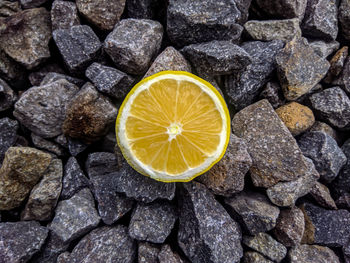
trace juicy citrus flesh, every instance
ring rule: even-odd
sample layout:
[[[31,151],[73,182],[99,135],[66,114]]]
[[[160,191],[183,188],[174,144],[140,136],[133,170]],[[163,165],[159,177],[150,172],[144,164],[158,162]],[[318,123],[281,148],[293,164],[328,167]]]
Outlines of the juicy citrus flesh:
[[[163,182],[188,181],[208,170],[213,165],[220,160],[226,149],[230,132],[230,117],[225,103],[218,91],[207,82],[187,72],[175,71],[163,71],[147,78],[136,85],[127,96],[120,108],[116,124],[116,130],[118,142],[124,156],[131,166],[140,173]]]

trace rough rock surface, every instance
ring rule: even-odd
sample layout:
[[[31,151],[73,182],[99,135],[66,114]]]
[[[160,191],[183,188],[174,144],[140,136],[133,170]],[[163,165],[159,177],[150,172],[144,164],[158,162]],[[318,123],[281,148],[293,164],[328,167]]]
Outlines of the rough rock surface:
[[[309,39],[311,40],[308,40],[310,47],[312,47],[315,53],[319,56],[323,58],[326,58],[338,49],[340,45],[340,43],[336,41],[331,41],[313,40]]]
[[[341,73],[345,63],[346,59],[348,55],[348,47],[346,46],[344,46],[336,52],[330,61],[330,68],[324,80],[324,82],[328,83],[332,83],[336,85],[337,85],[336,82],[333,82],[340,74]]]
[[[316,182],[316,183],[310,192],[311,195],[315,200],[318,204],[328,209],[337,209],[337,207],[334,200],[333,199],[328,188],[324,185],[318,182]]]
[[[64,155],[65,155],[65,151],[63,147],[62,147],[58,144],[49,140],[43,138],[39,136],[34,133],[31,133],[31,138],[34,145],[36,147],[43,150],[47,151],[56,155],[60,157]]]
[[[161,250],[158,255],[158,257],[159,263],[185,263],[188,261],[184,261],[180,256],[180,255],[173,251],[172,251],[171,247],[167,244],[166,244],[162,246]]]
[[[48,1],[49,0],[20,0],[21,6],[25,9],[29,8],[28,9],[41,6],[42,5]]]
[[[156,13],[156,8],[159,7],[160,2],[156,0],[127,0],[126,3],[126,7],[128,16],[132,18],[145,19],[151,19],[155,17]]]
[[[138,262],[141,263],[158,263],[158,255],[160,251],[160,249],[159,245],[154,244],[147,242],[139,242],[138,245]]]
[[[285,99],[283,96],[282,90],[280,86],[277,82],[273,81],[268,81],[270,82],[267,82],[264,88],[260,94],[260,98],[263,99],[267,99],[269,102],[273,107],[275,109],[285,104]]]
[[[345,141],[341,148],[342,152],[346,155],[347,161],[343,168],[339,173],[335,180],[332,183],[332,188],[337,195],[339,195],[342,193],[350,192],[350,140],[346,140],[348,141]]]
[[[350,23],[349,25],[350,19],[350,1],[348,0],[342,0],[340,5],[339,8],[339,17],[338,15],[340,25],[342,30],[342,36],[347,39],[349,40],[350,38]]]
[[[61,79],[64,79],[80,88],[81,87],[85,84],[85,81],[81,79],[69,76],[64,74],[54,72],[50,72],[46,74],[42,80],[39,85],[41,86],[44,85],[54,82]]]
[[[257,252],[249,251],[244,253],[243,262],[246,263],[271,263],[274,261],[269,260],[259,253]]]
[[[330,126],[327,124],[323,122],[317,121],[315,121],[314,125],[311,127],[309,131],[315,131],[322,132],[327,134],[331,137],[338,142],[339,140],[337,132]]]
[[[52,29],[53,31],[57,29],[67,29],[73,26],[78,25],[80,24],[80,20],[78,16],[76,4],[72,2],[59,0],[55,0],[52,4],[51,13],[51,17]]]
[[[340,261],[337,255],[329,248],[321,246],[315,245],[309,245],[305,244],[291,249],[288,254],[288,257],[291,263],[301,263],[299,262],[308,263],[312,263],[316,262],[321,263],[330,263],[328,262],[336,263],[340,263]]]
[[[7,110],[12,107],[12,106],[15,102],[17,100],[17,96],[16,94],[6,82],[1,79],[0,80],[0,112],[3,111]]]
[[[12,59],[3,51],[2,51],[0,47],[0,75],[4,80],[8,81],[15,86],[19,86],[23,85],[24,79],[23,71],[26,70],[20,64],[16,62]]]
[[[17,131],[19,127],[18,122],[9,118],[5,117],[5,118],[0,119],[0,129],[1,133],[0,134],[0,164],[1,164],[4,158],[5,153],[10,147],[14,145],[17,139]]]
[[[258,0],[256,1],[259,7],[270,15],[275,17],[290,18],[298,18],[302,20],[304,16],[307,3],[307,0],[302,0],[298,1],[292,0],[276,0],[268,1],[262,0]]]
[[[21,10],[20,5],[18,1],[14,2],[5,0],[1,2],[0,7],[0,19],[3,18],[5,18],[12,15]]]

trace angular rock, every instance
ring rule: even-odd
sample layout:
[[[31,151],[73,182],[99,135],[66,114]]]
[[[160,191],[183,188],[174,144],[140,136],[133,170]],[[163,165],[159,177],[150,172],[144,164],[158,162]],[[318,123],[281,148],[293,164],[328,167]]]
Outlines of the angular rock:
[[[275,109],[285,104],[285,100],[283,96],[282,90],[280,86],[277,82],[271,81],[267,83],[264,88],[260,94],[260,98],[263,99],[267,99],[269,102],[273,107]]]
[[[133,78],[129,76],[125,73],[118,70],[114,68],[105,66],[98,63],[92,63],[87,69],[85,73],[86,77],[92,82],[99,91],[117,99],[122,99],[130,90],[132,88]]]
[[[74,248],[70,255],[69,260],[70,263],[90,262],[114,262],[133,263],[136,256],[136,245],[135,241],[128,236],[126,227],[121,225],[117,225],[113,227],[108,227],[106,226],[98,228],[92,231],[82,239],[79,242]]]
[[[305,9],[307,4],[307,0],[302,0],[298,1],[292,0],[274,0],[270,1],[260,0],[256,0],[257,3],[260,8],[269,15],[276,17],[289,18],[299,18],[301,21],[303,18],[305,13]]]
[[[295,100],[309,91],[325,76],[330,66],[328,61],[318,56],[310,46],[305,38],[296,38],[287,43],[285,47],[279,53],[276,57],[276,60],[279,79],[284,92],[284,95],[287,100]]]
[[[279,208],[271,204],[265,195],[260,194],[251,192],[252,193],[248,193],[243,192],[230,198],[225,198],[225,203],[229,212],[244,228],[247,231],[252,235],[258,234],[260,232],[266,232],[272,229],[276,226],[276,221],[278,217],[280,212]]]
[[[63,252],[65,253],[61,253],[57,258],[57,263],[68,263],[69,261],[70,253],[68,252]]]
[[[14,2],[10,0],[8,1],[6,0],[2,0],[0,4],[0,19],[3,18],[5,18],[13,15],[21,10],[19,3],[19,2],[16,1]]]
[[[274,234],[277,240],[287,247],[294,247],[300,244],[304,231],[305,227],[304,216],[303,212],[297,207],[293,207],[293,208],[282,210],[277,221],[277,224],[274,230]]]
[[[309,131],[315,131],[322,132],[327,134],[331,137],[338,142],[339,140],[337,133],[334,129],[327,124],[323,122],[317,121],[316,121],[312,127],[311,127]]]
[[[28,78],[30,82],[33,86],[40,86],[41,83],[47,74],[52,73],[59,73],[64,74],[64,70],[58,64],[54,63],[49,63],[44,66],[40,67],[39,69],[35,71],[30,73],[28,76]]]
[[[50,138],[62,134],[62,126],[65,116],[66,108],[68,103],[78,90],[78,87],[64,80],[60,80],[43,86],[33,87],[25,91],[15,105],[15,109],[13,114],[20,122],[22,124],[30,130],[43,138]]]
[[[102,95],[96,90],[92,84],[86,83],[70,102],[67,108],[66,115],[62,127],[64,134],[72,138],[78,139],[88,144],[98,140],[108,132],[109,125],[115,121],[117,114],[117,110],[113,103],[106,97]]]
[[[1,119],[0,120],[0,164],[1,164],[4,158],[5,153],[11,146],[15,145],[15,143],[17,139],[17,131],[19,127],[18,123],[16,120],[12,120],[6,117]]]
[[[287,42],[292,40],[296,36],[301,38],[301,30],[299,24],[300,22],[298,18],[293,19],[277,20],[264,20],[260,21],[256,20],[251,20],[244,24],[244,29],[248,32],[249,36],[255,40],[266,41],[276,40],[276,39],[285,41]]]
[[[9,210],[19,206],[22,202],[29,194],[33,187],[38,182],[49,165],[52,157],[48,154],[36,149],[28,147],[10,147],[7,151],[2,165],[0,169],[0,210]]]
[[[318,182],[317,181],[313,188],[311,188],[310,194],[315,200],[318,204],[328,209],[337,209],[335,202],[330,194],[330,192],[328,188],[324,185]]]
[[[194,262],[213,262],[218,263],[235,262],[239,262],[243,254],[242,248],[240,243],[241,239],[241,232],[238,224],[230,217],[222,206],[215,200],[213,195],[202,184],[195,182],[183,184],[182,194],[179,195],[180,215],[178,235],[178,241],[179,245],[189,259]]]
[[[333,80],[331,84],[334,85],[336,85],[340,87],[348,93],[350,93],[350,58],[348,55],[345,60],[343,68],[338,77]]]
[[[24,220],[28,220],[45,221],[51,219],[54,210],[58,201],[61,192],[62,186],[62,180],[63,172],[62,161],[59,159],[53,159],[47,169],[44,173],[42,180],[36,185],[35,185],[30,194],[27,202],[22,214],[21,219]]]
[[[346,209],[350,209],[350,193],[344,192],[345,193],[341,193],[339,197],[335,202],[337,207],[339,208]]]
[[[324,82],[329,83],[331,83],[339,76],[343,69],[346,59],[348,55],[348,47],[346,46],[344,46],[336,52],[334,56],[331,58],[330,63],[330,67],[328,72],[324,80]]]
[[[60,145],[48,140],[42,138],[34,133],[32,133],[31,136],[32,141],[35,147],[39,148],[40,149],[45,150],[54,154],[60,157],[64,155],[65,155],[65,151],[63,147],[60,146]]]
[[[246,263],[271,263],[274,262],[267,259],[259,253],[257,252],[256,252],[249,251],[244,253],[243,262]]]
[[[21,6],[25,9],[27,9],[41,6],[42,5],[48,1],[49,0],[20,0]]]
[[[34,254],[38,252],[43,245],[48,234],[48,229],[42,226],[37,222],[31,221],[29,222],[12,222],[0,223],[0,238],[1,242],[0,249],[0,257],[2,262],[16,263],[17,262],[28,262]]]
[[[294,206],[297,199],[309,193],[316,182],[320,176],[316,169],[311,159],[305,158],[306,163],[308,168],[306,172],[294,181],[286,182],[280,182],[271,187],[267,189],[267,194],[272,203],[278,206],[283,207],[289,207]]]
[[[63,147],[67,149],[68,147],[68,141],[67,137],[63,134],[60,135],[54,138],[54,141]]]
[[[15,13],[14,15],[6,19],[4,27],[0,36],[0,48],[10,57],[23,65],[28,69],[32,69],[50,57],[50,53],[48,45],[51,38],[51,32],[50,13],[44,8],[35,8]]]
[[[85,69],[91,62],[99,56],[101,47],[101,43],[99,39],[94,32],[89,26],[85,25],[76,25],[78,26],[73,26],[67,29],[58,29],[53,32],[53,38],[60,52],[67,67],[71,73],[79,73]]]
[[[71,198],[67,200],[61,201],[58,204],[55,211],[55,216],[52,221],[49,225],[50,230],[54,232],[62,241],[64,244],[68,244],[73,240],[84,235],[85,234],[96,227],[99,223],[100,219],[94,206],[94,200],[92,195],[89,189],[85,188],[76,194]]]
[[[53,31],[59,29],[68,29],[73,26],[81,24],[80,23],[80,18],[79,20],[76,4],[72,2],[59,0],[55,0],[52,4],[51,11],[51,17],[52,29]]]
[[[150,204],[138,204],[133,212],[129,226],[129,233],[130,237],[142,241],[146,241],[154,243],[163,243],[170,233],[174,225],[175,221],[177,217],[174,206],[167,202],[163,201],[157,201]]]
[[[75,157],[79,154],[87,149],[89,145],[78,140],[68,137],[68,148],[71,155]]]
[[[314,114],[308,107],[295,102],[291,102],[280,107],[276,111],[276,112],[280,118],[284,123],[292,134],[294,137],[304,132],[310,128],[314,124],[315,120]]]
[[[155,0],[126,0],[126,6],[128,17],[132,18],[143,19],[153,19],[156,13],[156,8],[159,7],[159,1]]]
[[[253,41],[244,43],[241,47],[252,57],[252,63],[243,72],[225,77],[224,84],[228,97],[230,103],[234,106],[237,111],[251,104],[258,96],[263,87],[276,67],[275,56],[283,48],[283,42],[279,40],[275,40],[268,42]]]
[[[20,65],[20,64],[16,62],[7,55],[6,56],[5,52],[0,49],[0,75],[4,80],[9,81],[10,84],[13,85],[17,87],[21,87],[25,81],[25,77],[23,73],[24,71],[25,73],[25,68]]]
[[[163,52],[158,55],[146,73],[145,72],[144,78],[152,75],[161,71],[171,70],[176,71],[184,71],[191,72],[191,67],[188,61],[184,58],[182,54],[173,47],[169,45]]]
[[[304,203],[301,207],[304,214],[305,222],[305,229],[303,238],[302,243],[313,244],[318,244],[327,246],[332,247],[340,247],[346,244],[347,241],[350,234],[350,212],[342,209],[338,210],[327,210],[313,205],[309,203]]]
[[[341,0],[341,3],[339,7],[339,13],[338,17],[340,25],[342,30],[341,32],[343,37],[348,40],[350,39],[350,1],[348,0]]]
[[[316,170],[318,171],[322,180],[329,183],[337,176],[341,168],[346,164],[347,158],[338,146],[335,140],[328,135],[322,132],[308,132],[301,137],[298,141],[299,146],[304,155],[309,158],[314,162]]]
[[[196,178],[196,180],[202,183],[210,190],[215,194],[224,196],[228,197],[235,193],[242,191],[244,187],[244,180],[245,176],[252,164],[252,160],[247,150],[247,146],[244,140],[239,138],[233,134],[231,134],[229,143],[227,147],[226,152],[221,160],[216,164],[206,173]]]
[[[242,19],[242,14],[238,8],[236,1],[223,0],[202,2],[183,0],[170,0],[167,12],[167,32],[170,39],[176,46],[182,46],[197,43],[208,42],[214,40],[237,40],[240,38],[243,28],[238,24]]]
[[[247,107],[239,112],[233,117],[232,124],[232,129],[233,133],[247,141],[248,151],[251,156],[253,161],[253,165],[250,169],[252,179],[255,186],[269,187],[280,181],[292,181],[306,173],[307,169],[307,164],[295,140],[287,128],[275,112],[267,100],[262,100]]]
[[[75,157],[70,157],[64,167],[64,174],[62,182],[62,189],[60,197],[62,199],[69,199],[83,188],[89,187],[89,181],[85,175],[84,174],[77,161]]]
[[[10,109],[16,101],[17,100],[17,96],[16,94],[6,82],[1,79],[0,80],[0,112],[3,111]]]
[[[48,72],[42,80],[40,84],[42,87],[42,85],[46,85],[50,83],[54,82],[58,80],[64,79],[73,84],[79,87],[81,87],[85,84],[85,80],[73,77],[67,75],[54,72]]]
[[[286,247],[274,239],[269,235],[262,232],[254,236],[244,236],[243,239],[243,244],[267,257],[268,258],[276,262],[280,262],[286,255],[287,251]]]
[[[332,183],[332,188],[337,195],[348,192],[350,193],[350,140],[346,140],[348,141],[345,141],[341,148],[342,152],[346,155],[347,161],[343,167],[340,171],[339,174]]]
[[[158,260],[158,255],[160,251],[160,249],[157,245],[147,242],[139,242],[138,245],[138,262],[141,263],[159,263]]]
[[[330,263],[328,262],[336,263],[340,263],[339,259],[335,253],[330,248],[316,245],[307,245],[305,244],[291,249],[288,253],[288,257],[291,263],[301,263],[299,262],[308,263],[312,263],[316,262],[321,263]]]
[[[97,27],[102,30],[108,30],[108,31],[112,30],[114,26],[119,20],[123,12],[125,5],[126,0],[76,0],[76,4],[79,11],[88,21]]]
[[[161,250],[158,255],[158,257],[159,263],[185,263],[185,262],[176,252],[172,251],[171,247],[167,244],[166,244],[162,246]]]
[[[338,49],[340,45],[339,42],[335,41],[330,41],[326,42],[322,40],[308,40],[309,44],[309,46],[313,48],[314,52],[319,56],[323,58],[326,58]]]

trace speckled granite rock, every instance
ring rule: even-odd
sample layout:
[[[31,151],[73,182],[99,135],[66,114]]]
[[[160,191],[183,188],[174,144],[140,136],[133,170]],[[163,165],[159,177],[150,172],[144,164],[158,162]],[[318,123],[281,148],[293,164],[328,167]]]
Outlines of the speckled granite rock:
[[[5,18],[14,14],[17,12],[21,11],[21,9],[20,5],[18,1],[13,2],[9,0],[5,0],[0,3],[0,19],[3,18]]]
[[[31,133],[31,138],[34,145],[36,147],[43,150],[47,151],[56,155],[60,157],[64,156],[66,153],[65,149],[58,144],[49,140],[43,138],[39,136],[34,133]]]
[[[342,72],[346,59],[348,55],[348,47],[346,46],[344,46],[336,52],[330,61],[330,67],[328,72],[324,80],[324,82],[328,83],[332,83],[337,86],[336,82],[337,81],[333,82],[340,74]]]
[[[338,17],[339,21],[342,31],[342,36],[348,40],[350,39],[350,23],[349,25],[350,19],[350,1],[348,0],[341,0],[341,3],[339,7],[339,13]]]
[[[44,138],[50,138],[62,134],[62,129],[61,127],[64,120],[67,105],[71,99],[78,91],[78,87],[64,80],[59,80],[43,86],[33,87],[25,91],[15,105],[14,116],[25,126],[31,131]]]
[[[88,21],[102,30],[112,30],[114,26],[119,20],[123,12],[125,5],[125,0],[76,0],[76,4],[79,11]]]
[[[334,194],[340,195],[342,193],[350,192],[350,140],[348,139],[349,140],[345,141],[341,148],[342,152],[346,155],[347,161],[343,167],[344,168],[340,170],[339,174],[332,183],[332,190],[334,190]]]
[[[294,18],[296,17],[302,20],[304,16],[305,10],[307,4],[307,0],[302,0],[298,1],[292,0],[275,0],[269,1],[261,0],[257,0],[257,3],[260,8],[265,11],[269,15],[276,17],[290,18]]]
[[[15,86],[19,86],[23,85],[23,82],[25,82],[23,71],[25,71],[24,67],[19,64],[9,57],[5,52],[0,49],[0,77],[7,81]]]
[[[87,149],[89,145],[79,140],[74,139],[70,137],[67,137],[68,142],[68,146],[69,152],[71,155],[75,157],[86,150]]]
[[[318,56],[310,46],[305,38],[296,38],[287,43],[285,47],[279,53],[276,57],[278,76],[284,92],[284,96],[289,100],[295,100],[309,91],[325,76],[330,66],[328,61]]]
[[[138,245],[138,262],[141,263],[158,263],[158,255],[160,251],[160,249],[159,245],[154,244],[147,242],[139,242]]]
[[[315,245],[306,245],[306,244],[291,249],[288,254],[288,257],[291,263],[301,263],[299,262],[308,263],[312,263],[316,262],[321,263],[330,263],[328,262],[336,263],[340,263],[339,259],[335,253],[330,249],[326,247]]]
[[[280,86],[277,82],[273,81],[268,81],[270,82],[267,82],[264,88],[260,94],[259,97],[262,99],[267,99],[269,102],[273,107],[275,109],[285,104],[285,98],[284,98],[282,90]]]
[[[38,182],[49,165],[52,157],[48,154],[36,149],[28,147],[10,147],[7,151],[2,165],[0,169],[0,210],[10,210],[20,205],[24,199],[28,196],[34,185]]]
[[[10,263],[15,263],[28,262],[34,254],[40,250],[43,245],[48,234],[48,229],[42,226],[37,222],[31,221],[29,222],[12,222],[0,223],[0,238],[1,242],[0,249],[0,257],[2,262]]]
[[[48,1],[49,0],[20,0],[21,6],[26,9],[37,7],[41,6],[42,5]]]
[[[255,186],[259,186],[268,187],[273,185],[280,181],[292,181],[304,174],[307,170],[307,165],[300,150],[295,140],[290,133],[288,129],[283,123],[273,109],[267,100],[262,100],[247,107],[239,112],[233,117],[232,124],[232,129],[233,133],[247,141],[248,151],[253,161],[253,165],[250,169],[252,179]]]
[[[310,128],[309,132],[314,131],[323,132],[327,134],[331,137],[338,142],[339,140],[337,133],[332,127],[327,124],[323,122],[317,121],[315,121],[314,125]]]
[[[244,253],[243,262],[246,263],[271,263],[274,262],[269,260],[259,253],[257,252],[249,251]]]
[[[258,234],[260,232],[266,232],[272,229],[276,226],[276,221],[278,217],[280,212],[279,208],[271,204],[266,196],[258,193],[251,192],[249,193],[243,192],[225,199],[226,208],[231,215],[237,220],[244,229],[246,231],[252,235]]]
[[[0,80],[0,112],[7,110],[12,107],[16,100],[17,100],[17,96],[16,94],[6,82],[1,79]]]
[[[309,45],[314,51],[317,55],[323,58],[326,58],[338,49],[340,45],[340,43],[336,41],[332,41],[314,40],[310,39],[309,41],[308,39]]]
[[[0,135],[0,165],[4,159],[5,153],[10,147],[14,145],[17,139],[17,133],[19,126],[17,121],[6,117],[1,119],[0,120],[0,128],[1,132]]]
[[[79,87],[79,88],[83,86],[85,84],[85,80],[80,79],[78,78],[72,77],[68,75],[63,74],[54,72],[50,72],[46,74],[39,85],[41,86],[46,85],[55,81],[63,79]]]
[[[44,8],[34,8],[19,12],[18,12],[6,19],[4,27],[0,36],[0,48],[10,57],[23,65],[28,69],[32,69],[50,57],[50,53],[48,45],[51,38],[51,32],[50,13]]]
[[[51,13],[51,17],[52,29],[53,31],[57,29],[67,29],[73,26],[81,24],[80,23],[80,18],[79,20],[76,4],[72,2],[59,0],[55,0],[52,4]]]
[[[160,252],[159,251],[158,257],[159,263],[185,263],[188,261],[183,260],[180,256],[180,255],[173,251],[172,251],[171,247],[167,244],[166,244],[164,245],[163,245]]]
[[[334,200],[333,199],[328,188],[324,185],[318,182],[317,181],[313,188],[311,188],[310,194],[315,200],[318,204],[328,209],[337,209],[337,207]]]
[[[218,263],[235,262],[239,262],[243,254],[242,248],[240,243],[241,237],[241,232],[238,224],[230,217],[222,206],[215,200],[213,195],[202,184],[195,182],[191,182],[183,185],[179,202],[180,208],[178,238],[179,245],[189,259],[194,262],[213,262]]]
[[[64,74],[64,71],[59,64],[55,63],[48,63],[43,67],[41,67],[37,69],[37,70],[30,73],[29,72],[28,78],[31,85],[36,86],[40,86],[41,83],[45,76],[50,73],[57,73]]]
[[[127,73],[134,74],[141,74],[147,71],[153,57],[156,56],[160,48],[163,36],[163,27],[159,22],[146,19],[124,19],[116,24],[113,31],[106,37],[104,44],[104,49],[119,69]]]
[[[226,152],[222,159],[216,164],[206,173],[196,178],[196,180],[204,184],[210,190],[215,194],[220,195],[226,196],[230,196],[235,193],[242,191],[244,187],[244,180],[245,176],[252,164],[252,160],[247,150],[247,146],[244,140],[239,138],[233,134],[231,134],[229,143],[227,147]]]
[[[156,0],[126,0],[126,6],[125,8],[127,11],[128,16],[132,18],[145,19],[153,19],[157,12],[157,9],[162,3]]]

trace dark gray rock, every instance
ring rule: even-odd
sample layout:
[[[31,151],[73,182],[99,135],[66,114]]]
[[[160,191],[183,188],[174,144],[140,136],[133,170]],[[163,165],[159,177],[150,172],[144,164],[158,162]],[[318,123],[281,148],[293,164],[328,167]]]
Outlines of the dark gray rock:
[[[55,0],[52,4],[51,11],[51,17],[52,29],[53,31],[57,29],[67,29],[73,26],[81,24],[80,23],[80,18],[79,20],[76,4],[72,2],[59,0]]]
[[[41,6],[42,5],[48,1],[49,0],[20,0],[21,6],[25,9],[27,9]]]
[[[17,137],[17,131],[19,127],[18,123],[16,120],[12,120],[6,117],[1,119],[0,120],[0,164],[2,163],[5,153],[8,149],[16,143]]]
[[[90,262],[114,262],[133,263],[136,256],[136,249],[137,249],[135,241],[128,236],[126,227],[121,225],[116,226],[112,227],[103,226],[92,231],[81,240],[79,242],[74,248],[70,255],[69,260],[70,263]]]
[[[161,250],[158,255],[158,257],[159,263],[184,263],[188,261],[184,261],[180,256],[180,255],[173,251],[172,251],[171,247],[167,244],[166,244],[162,246]]]
[[[276,221],[278,217],[280,212],[279,208],[271,204],[266,196],[261,194],[251,192],[251,193],[242,192],[242,193],[233,196],[233,197],[225,199],[225,203],[230,214],[239,221],[246,231],[252,235],[254,235],[260,232],[266,232],[272,229],[276,226]]]
[[[39,136],[34,133],[32,133],[31,136],[32,141],[35,147],[39,148],[40,149],[45,150],[56,155],[60,157],[65,155],[65,150],[63,147],[56,143],[45,139]]]
[[[55,63],[49,63],[44,65],[37,70],[30,73],[29,72],[28,78],[31,84],[31,85],[36,86],[40,86],[40,85],[42,81],[48,73],[52,72],[55,73],[59,73],[64,74],[64,70],[61,67],[61,66]]]
[[[84,151],[88,148],[88,146],[87,144],[75,139],[68,137],[68,148],[71,155],[75,157],[79,154]]]
[[[316,245],[310,245],[304,244],[291,249],[288,253],[288,259],[289,259],[291,263],[316,263],[314,262],[321,263],[340,263],[339,259],[335,253],[330,248]]]
[[[262,100],[247,107],[239,112],[233,117],[232,124],[232,129],[233,133],[247,141],[248,151],[253,161],[253,165],[250,169],[250,173],[255,186],[269,187],[280,181],[292,181],[305,174],[307,170],[307,164],[295,140],[287,128],[278,116],[267,100]]]
[[[208,42],[214,40],[237,40],[240,38],[243,28],[237,23],[242,22],[244,14],[241,13],[235,1],[223,0],[202,2],[204,1],[176,0],[170,0],[167,12],[167,32],[170,39],[175,46],[182,46],[197,43]],[[243,7],[243,1],[239,1],[241,7]]]
[[[64,74],[53,72],[48,72],[42,80],[40,84],[41,86],[44,85],[54,82],[61,79],[64,79],[73,84],[79,87],[82,87],[85,83],[85,81],[81,79],[69,76]]]
[[[323,132],[327,134],[339,143],[339,137],[337,133],[332,127],[325,123],[324,122],[316,121],[312,127],[311,127],[309,131],[314,131]]]
[[[350,39],[350,1],[348,0],[341,0],[341,3],[339,7],[339,15],[338,17],[342,32],[341,30],[341,32],[343,37],[348,40]]]
[[[350,193],[344,192],[340,194],[338,194],[339,196],[337,200],[335,201],[336,205],[338,208],[347,209],[349,210],[350,208]]]
[[[76,3],[79,13],[91,23],[100,29],[109,31],[113,29],[114,25],[118,22],[124,10],[126,0],[77,0]]]
[[[25,81],[25,75],[22,73],[25,72],[25,68],[8,56],[5,52],[0,49],[0,77],[7,81],[12,85],[16,86],[17,87],[21,87]]]
[[[295,100],[310,91],[326,74],[330,66],[327,60],[318,56],[310,46],[305,38],[296,38],[287,43],[285,47],[280,51],[276,57],[277,69],[279,79],[284,92],[284,95],[287,100]]]
[[[241,13],[239,18],[238,21],[239,24],[242,25],[248,20],[249,13],[249,9],[251,5],[252,0],[235,0],[236,5],[240,12]]]
[[[335,40],[338,33],[338,21],[337,19],[338,13],[336,0],[308,0],[304,18],[301,26],[303,31],[304,35],[316,38]]]
[[[314,162],[316,170],[318,171],[322,180],[329,183],[337,176],[341,168],[346,164],[347,158],[338,146],[335,140],[328,135],[322,132],[308,132],[301,137],[298,141],[299,146],[304,155],[309,158]]]
[[[181,51],[184,55],[192,64],[197,70],[205,73],[211,75],[219,75],[232,74],[244,70],[252,61],[252,59],[246,51],[242,48],[236,45],[229,41],[213,41],[205,43],[194,44],[184,47]]]
[[[128,17],[132,18],[143,19],[152,19],[156,14],[156,9],[159,5],[159,1],[155,0],[126,0],[126,6]]]
[[[68,141],[67,137],[63,134],[60,135],[54,138],[54,141],[63,147],[67,149],[68,147]]]
[[[302,20],[304,16],[305,10],[307,4],[307,0],[302,0],[298,1],[292,0],[273,0],[269,1],[261,0],[257,0],[257,5],[265,12],[269,15],[274,17],[291,18],[298,18]]]
[[[85,175],[84,174],[77,161],[75,157],[70,157],[64,167],[64,174],[62,182],[62,189],[60,198],[63,199],[68,199],[70,198],[82,189],[89,186],[89,181]]]
[[[348,93],[350,93],[350,57],[348,56],[347,56],[344,62],[344,66],[343,66],[341,71],[338,77],[333,80],[331,84],[336,85],[340,87]]]
[[[177,218],[175,207],[168,202],[164,201],[156,201],[149,204],[143,204],[139,203],[133,212],[129,226],[129,235],[133,238],[142,241],[148,241],[154,243],[163,243],[170,233],[172,229]]]
[[[64,244],[68,244],[71,241],[77,238],[82,236],[88,232],[96,227],[100,223],[100,218],[94,206],[94,200],[92,195],[89,189],[85,188],[76,194],[71,198],[67,200],[61,201],[58,204],[55,211],[55,216],[52,221],[49,225],[50,230],[54,232],[62,241]]]
[[[348,140],[342,145],[341,149],[342,151],[345,155],[347,159],[347,161],[343,167],[344,168],[340,170],[339,174],[332,183],[332,188],[337,195],[348,192],[350,193],[350,140]]]
[[[116,24],[113,31],[106,37],[104,44],[104,49],[119,69],[127,73],[134,74],[142,74],[147,70],[153,57],[156,56],[160,48],[163,36],[163,27],[159,22],[146,19],[133,19],[124,19]]]
[[[32,69],[50,57],[50,53],[48,45],[51,38],[51,32],[50,13],[44,8],[34,8],[18,12],[12,16],[5,20],[4,27],[0,36],[0,48],[10,57],[23,65],[28,69]]]
[[[338,49],[340,45],[340,43],[336,41],[332,41],[314,40],[308,40],[309,44],[309,45],[314,51],[317,55],[323,58],[326,58]]]
[[[68,263],[69,261],[70,253],[68,252],[65,252],[61,253],[57,258],[57,262],[55,263]]]
[[[49,230],[45,227],[41,226],[38,222],[31,221],[29,222],[12,222],[0,223],[0,241],[1,239],[0,254],[1,262],[12,263],[16,263],[25,262],[29,261],[34,254],[40,250],[44,243],[47,237]]]
[[[304,214],[305,220],[305,229],[303,238],[302,243],[313,244],[318,244],[327,246],[332,247],[340,247],[346,244],[347,241],[350,234],[350,212],[342,209],[338,210],[327,210],[313,205],[309,203],[304,203],[301,207]]]
[[[235,74],[225,77],[224,84],[228,97],[228,101],[238,110],[239,110],[251,104],[258,96],[263,87],[276,67],[275,58],[276,54],[283,48],[283,42],[279,40],[273,40],[275,41],[265,42],[255,41],[243,43],[242,48],[252,57],[252,62],[245,70],[238,74]]]
[[[273,107],[275,109],[285,104],[285,98],[283,97],[283,93],[281,88],[279,84],[277,82],[273,81],[269,81],[265,86],[261,93],[259,97],[262,99],[267,99],[269,102]]]
[[[85,73],[86,77],[92,82],[99,91],[117,99],[122,99],[130,90],[132,88],[133,78],[129,76],[125,73],[118,70],[114,68],[105,66],[98,63],[92,63],[87,69]]]
[[[313,188],[312,187],[310,193],[314,200],[320,205],[328,209],[337,209],[337,207],[334,200],[333,199],[328,188],[324,185],[318,182],[317,181]]]
[[[287,252],[287,248],[280,243],[274,239],[269,235],[265,233],[262,232],[254,236],[244,236],[243,239],[243,244],[267,257],[275,262],[279,262],[286,256]]]
[[[178,235],[178,241],[179,245],[189,259],[193,262],[213,262],[217,263],[234,262],[239,262],[243,255],[243,251],[240,243],[241,239],[241,232],[238,224],[232,219],[221,205],[217,202],[212,194],[202,184],[195,182],[183,184],[182,192],[179,196],[180,213],[180,217]]]
[[[17,96],[16,94],[6,82],[1,79],[0,80],[0,112],[3,111],[10,109],[16,101],[17,100]]]
[[[269,260],[259,253],[257,252],[249,251],[244,253],[243,262],[246,263],[271,263],[274,262]]]
[[[43,86],[33,87],[25,91],[15,105],[15,109],[13,114],[20,122],[22,124],[30,130],[43,138],[50,138],[62,134],[62,126],[65,116],[66,108],[69,102],[78,90],[78,87],[64,80],[60,80]]]
[[[160,251],[159,245],[154,244],[147,242],[139,242],[138,245],[138,263],[159,263],[158,260],[158,255]]]
[[[339,76],[342,71],[345,64],[346,59],[348,55],[348,47],[346,46],[344,46],[336,52],[330,61],[330,68],[324,80],[322,80],[328,84],[337,82],[341,79],[337,79]],[[334,81],[336,78],[337,80],[338,81]]]
[[[89,26],[85,25],[76,25],[78,26],[73,26],[67,29],[58,29],[53,32],[53,38],[60,52],[67,67],[71,73],[79,73],[85,69],[91,62],[99,56],[101,47],[101,43],[99,39],[94,32]]]

